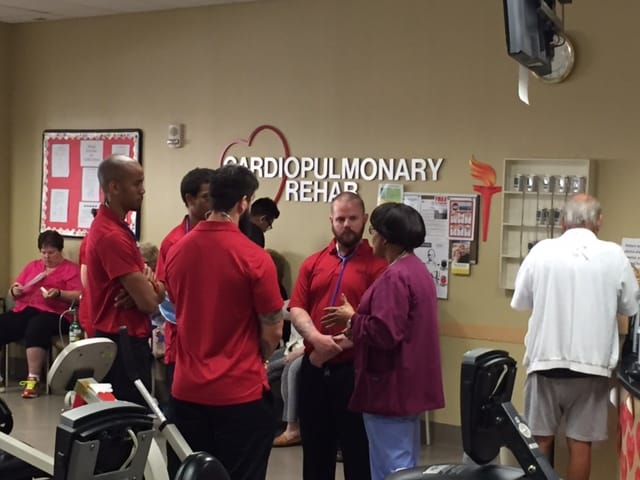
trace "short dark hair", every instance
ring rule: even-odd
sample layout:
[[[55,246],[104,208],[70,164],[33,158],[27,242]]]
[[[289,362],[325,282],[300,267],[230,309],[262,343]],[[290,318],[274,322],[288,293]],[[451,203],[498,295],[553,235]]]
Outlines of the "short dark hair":
[[[209,184],[213,170],[209,168],[195,168],[186,173],[182,179],[180,186],[180,193],[183,202],[187,205],[186,197],[188,193],[193,197],[197,196],[203,184]]]
[[[253,173],[247,168],[240,165],[229,164],[215,170],[211,177],[209,191],[211,208],[218,212],[222,211],[227,212],[239,201],[245,196],[250,199],[258,188],[259,182]]]
[[[251,216],[265,216],[271,219],[276,219],[280,216],[280,212],[276,204],[272,199],[267,197],[256,199],[251,206]]]
[[[412,207],[401,203],[389,202],[376,207],[371,214],[370,221],[373,228],[384,238],[389,242],[402,247],[406,250],[412,250],[420,246],[424,243],[426,232],[424,221],[419,212]]]
[[[62,252],[64,245],[64,239],[61,234],[56,231],[52,230],[47,230],[40,233],[38,237],[37,244],[39,250],[46,246],[54,248]]]

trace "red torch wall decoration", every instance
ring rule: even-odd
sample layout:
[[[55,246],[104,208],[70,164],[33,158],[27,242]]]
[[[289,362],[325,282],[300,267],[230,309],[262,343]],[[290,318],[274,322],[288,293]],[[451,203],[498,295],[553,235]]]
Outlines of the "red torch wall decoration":
[[[495,184],[496,180],[496,173],[491,165],[480,162],[473,156],[469,162],[471,176],[476,179],[482,182],[482,185],[473,185],[473,189],[481,195],[482,215],[482,241],[486,242],[487,238],[492,196],[498,192],[502,191],[502,187]]]

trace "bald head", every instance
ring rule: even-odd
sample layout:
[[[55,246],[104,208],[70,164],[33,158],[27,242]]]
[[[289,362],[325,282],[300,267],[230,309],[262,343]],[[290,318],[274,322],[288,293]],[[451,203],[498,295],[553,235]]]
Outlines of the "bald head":
[[[119,154],[115,154],[110,156],[99,164],[98,171],[98,178],[101,188],[106,194],[108,191],[109,184],[113,182],[120,183],[133,171],[131,170],[141,168],[139,163],[127,156]]]
[[[127,211],[138,210],[141,205],[145,191],[143,186],[144,174],[142,167],[139,163],[124,155],[112,155],[100,163],[98,170],[98,179],[101,187],[104,193],[105,203],[120,215],[124,216]]]
[[[593,196],[585,194],[580,194],[572,196],[568,199],[563,209],[561,222],[564,230],[572,228],[586,228],[596,233],[599,231],[602,217],[601,206],[598,200]]]
[[[348,202],[356,202],[361,209],[362,213],[366,212],[365,211],[365,206],[363,201],[361,197],[357,194],[349,191],[346,191],[339,194],[332,200],[331,205],[331,211],[333,215],[335,205],[339,203]]]

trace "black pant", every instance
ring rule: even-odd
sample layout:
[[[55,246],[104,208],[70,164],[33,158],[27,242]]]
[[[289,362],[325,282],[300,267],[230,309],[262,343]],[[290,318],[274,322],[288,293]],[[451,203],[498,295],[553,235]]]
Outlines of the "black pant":
[[[118,346],[116,357],[110,370],[102,381],[112,385],[114,395],[119,400],[129,401],[143,406],[148,408],[147,404],[135,386],[133,381],[129,376],[130,373],[136,378],[140,378],[147,389],[151,391],[151,368],[152,356],[148,338],[129,337],[134,365],[127,365],[124,358],[120,344],[120,336],[100,331],[96,331],[94,336],[108,338],[114,341]]]
[[[20,312],[9,311],[0,315],[0,345],[4,345],[16,341],[24,339],[26,347],[39,347],[48,350],[51,346],[51,340],[53,336],[58,335],[60,328],[63,334],[68,333],[69,327],[68,321],[64,318],[60,320],[59,314],[48,312],[44,312],[38,309],[32,307],[28,307]]]
[[[224,406],[212,406],[191,403],[171,398],[174,422],[194,452],[205,451],[215,456],[224,465],[232,480],[265,480],[268,462],[273,440],[273,399],[270,391],[266,391],[261,399],[251,402],[241,404]],[[175,469],[175,456],[170,462],[170,473]]]
[[[343,455],[345,480],[370,480],[370,472],[368,442],[361,414],[348,411],[348,403],[353,392],[354,372],[352,363],[346,363],[317,368],[312,365],[305,353],[300,370],[299,397],[299,415],[303,447],[303,480],[335,480],[336,454],[339,443]]]

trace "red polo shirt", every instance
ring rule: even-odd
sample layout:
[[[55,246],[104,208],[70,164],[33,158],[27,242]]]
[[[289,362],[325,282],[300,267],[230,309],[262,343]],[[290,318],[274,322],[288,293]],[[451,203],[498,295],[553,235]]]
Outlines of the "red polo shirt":
[[[45,276],[46,267],[42,258],[28,263],[17,277],[16,282],[22,285],[26,285],[40,275],[41,277],[38,281],[29,287],[25,287],[21,296],[15,299],[15,304],[12,310],[19,313],[30,306],[44,312],[59,314],[68,309],[70,305],[59,298],[44,298],[40,288],[79,291],[81,287],[79,265],[64,258],[62,262]]]
[[[91,320],[89,303],[90,299],[83,286],[82,291],[82,298],[78,306],[78,319],[83,330],[87,333],[88,337],[93,337],[94,333],[93,324]],[[81,242],[79,249],[79,253],[78,262],[81,266],[86,264],[86,255],[87,237],[85,236]]]
[[[326,248],[308,257],[301,265],[288,308],[296,307],[304,309],[310,316],[317,330],[325,334],[337,334],[343,329],[339,327],[328,330],[323,327],[320,322],[325,313],[323,308],[331,306],[331,298],[335,296],[334,305],[339,305],[341,301],[341,293],[345,294],[348,300],[356,310],[363,294],[372,283],[389,266],[385,259],[374,256],[373,251],[367,240],[362,240],[356,248],[355,253],[346,262],[339,287],[337,286],[343,262],[337,255],[336,243],[334,238]],[[347,361],[353,361],[353,349],[348,349],[332,359],[327,363],[339,363]],[[305,341],[306,350],[309,352],[313,349],[312,345]]]
[[[281,310],[283,303],[279,289],[275,265],[268,253],[248,239],[232,222],[202,221],[169,251],[165,269],[166,285],[175,305],[178,334],[176,338],[176,363],[172,394],[177,399],[199,404],[220,406],[244,403],[261,399],[264,390],[269,388],[260,352],[259,315]]]
[[[143,271],[144,263],[134,237],[126,224],[119,219],[115,213],[105,206],[101,205],[88,234],[86,244],[87,285],[85,291],[89,296],[89,311],[95,329],[111,334],[118,334],[120,326],[127,326],[129,335],[144,338],[150,336],[151,326],[149,315],[134,308],[123,309],[114,306],[114,300],[122,287],[120,277],[131,273]]]
[[[156,278],[163,283],[165,282],[165,266],[168,253],[171,247],[189,232],[188,214],[180,224],[175,227],[166,235],[161,244],[156,266]],[[164,322],[165,344],[164,362],[167,364],[175,362],[175,354],[174,339],[176,332],[176,325],[169,322]]]

